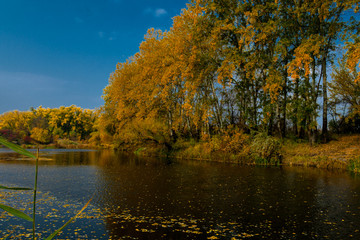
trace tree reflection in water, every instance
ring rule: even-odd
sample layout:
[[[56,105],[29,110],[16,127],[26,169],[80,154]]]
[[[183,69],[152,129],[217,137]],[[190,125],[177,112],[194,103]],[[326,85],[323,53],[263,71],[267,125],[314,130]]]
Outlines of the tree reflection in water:
[[[359,229],[360,217],[360,181],[345,172],[333,172],[309,168],[271,168],[242,166],[231,164],[194,161],[158,159],[129,156],[111,151],[53,151],[43,152],[42,157],[51,159],[42,161],[39,171],[39,188],[43,195],[43,200],[39,207],[45,212],[40,214],[43,223],[54,221],[53,225],[67,218],[67,214],[86,202],[95,191],[96,196],[86,214],[70,228],[64,232],[64,236],[100,239],[118,239],[122,237],[126,239],[229,239],[233,238],[268,239],[328,238],[333,239],[355,237],[360,237]],[[33,162],[26,160],[16,160],[16,155],[6,155],[0,153],[0,173],[5,183],[24,186],[31,183]],[[12,224],[20,224],[2,216],[1,229],[5,229]],[[54,209],[58,209],[55,215],[44,215]]]

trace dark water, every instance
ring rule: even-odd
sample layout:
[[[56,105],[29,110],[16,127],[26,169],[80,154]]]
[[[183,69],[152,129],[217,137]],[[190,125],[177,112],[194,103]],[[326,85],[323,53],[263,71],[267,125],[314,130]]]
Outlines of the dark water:
[[[58,239],[360,239],[360,179],[345,172],[336,172],[307,168],[277,168],[247,167],[231,164],[129,157],[109,151],[51,151],[40,153],[43,159],[39,168],[39,193],[38,200],[37,231],[41,237],[46,237],[71,217],[93,196],[91,203],[84,213],[60,235]],[[0,185],[33,187],[34,162],[5,151],[0,151]],[[7,236],[11,239],[29,237],[31,224],[0,212],[0,237]],[[0,203],[5,203],[23,209],[26,213],[31,214],[32,192],[15,192],[2,191],[0,195]]]

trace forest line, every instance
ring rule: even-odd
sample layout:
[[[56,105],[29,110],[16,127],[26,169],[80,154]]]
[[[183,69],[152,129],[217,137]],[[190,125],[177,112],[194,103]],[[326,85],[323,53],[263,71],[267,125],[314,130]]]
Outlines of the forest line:
[[[347,21],[342,20],[345,11],[358,11],[359,1],[269,1],[201,0],[194,1],[178,16],[174,18],[173,28],[166,32],[150,29],[140,47],[140,51],[124,63],[119,63],[104,92],[105,103],[100,119],[103,127],[101,131],[115,139],[120,144],[139,141],[156,141],[160,138],[171,143],[183,138],[200,140],[223,134],[230,127],[246,133],[253,131],[263,132],[283,138],[288,134],[307,139],[312,143],[321,138],[323,142],[328,142],[328,117],[330,113],[335,117],[330,126],[337,132],[344,126],[338,126],[342,121],[356,125],[359,121],[359,77],[357,70],[359,59],[359,22],[353,18]],[[345,44],[342,56],[337,53],[339,41]],[[329,65],[333,66],[332,83],[329,83]],[[318,128],[318,118],[322,117],[322,127]],[[342,60],[338,65],[334,62],[337,58]]]

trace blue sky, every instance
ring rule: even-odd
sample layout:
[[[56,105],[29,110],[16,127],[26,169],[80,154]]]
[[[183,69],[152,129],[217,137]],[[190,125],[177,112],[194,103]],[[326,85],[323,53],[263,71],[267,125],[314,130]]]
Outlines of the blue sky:
[[[115,70],[117,62],[123,62],[138,51],[139,44],[143,41],[143,37],[149,28],[168,30],[172,24],[172,18],[180,13],[182,8],[186,7],[187,0],[138,0],[134,1],[116,0],[19,0],[0,0],[0,113],[17,109],[22,111],[27,110],[31,107],[51,107],[68,106],[72,104],[85,108],[95,109],[103,104],[101,97],[104,88],[108,83],[109,75]]]
[[[74,104],[80,107],[94,109],[104,104],[101,96],[104,88],[108,83],[109,75],[115,70],[117,62],[123,62],[138,51],[139,44],[143,41],[143,37],[149,28],[168,30],[171,26],[173,17],[180,14],[182,8],[186,7],[187,0],[55,0],[0,0],[0,113],[17,109],[22,111],[27,110],[31,107],[51,107],[68,106]],[[352,14],[348,12],[345,17]]]

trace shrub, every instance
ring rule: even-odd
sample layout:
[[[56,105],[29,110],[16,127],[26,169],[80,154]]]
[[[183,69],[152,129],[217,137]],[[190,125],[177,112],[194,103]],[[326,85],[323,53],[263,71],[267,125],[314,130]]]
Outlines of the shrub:
[[[69,139],[58,139],[56,143],[57,147],[64,148],[73,148],[77,146],[78,145],[79,145],[78,143],[73,141]]]
[[[235,153],[240,153],[244,151],[247,147],[246,145],[247,145],[249,138],[249,136],[243,132],[243,131],[236,128],[229,128],[226,132],[225,137],[224,135],[223,141],[225,145],[222,149],[226,152]]]
[[[360,157],[353,159],[349,161],[349,170],[357,173],[360,173]]]
[[[12,142],[17,140],[18,138],[17,134],[12,131],[13,130],[5,129],[1,129],[0,132],[0,136],[2,136],[8,140],[8,141]]]
[[[38,128],[36,127],[31,130],[31,138],[39,142],[44,143],[49,143],[51,140],[51,135],[48,129]]]
[[[208,145],[210,152],[222,152],[234,154],[238,154],[243,152],[246,148],[248,144],[249,137],[248,135],[243,133],[243,131],[238,129],[239,128],[234,128],[231,126],[229,126],[226,131],[224,131],[222,135],[216,135],[212,137],[211,138],[208,142],[209,143]]]
[[[251,151],[251,153],[254,159],[256,164],[267,165],[277,165],[281,163],[281,156],[280,151],[281,145],[280,141],[276,138],[271,136],[269,136],[265,133],[259,133],[254,137],[250,147]]]
[[[358,114],[355,115],[351,117],[339,117],[341,118],[335,120],[331,120],[329,123],[329,128],[331,132],[334,132],[340,134],[349,134],[360,133],[360,115]]]
[[[24,144],[28,144],[32,143],[32,138],[29,136],[24,136],[23,139]]]

